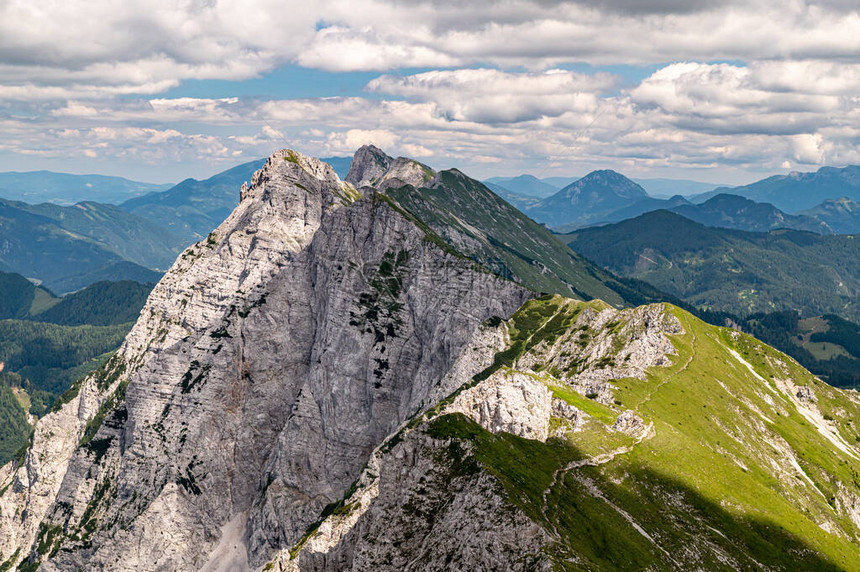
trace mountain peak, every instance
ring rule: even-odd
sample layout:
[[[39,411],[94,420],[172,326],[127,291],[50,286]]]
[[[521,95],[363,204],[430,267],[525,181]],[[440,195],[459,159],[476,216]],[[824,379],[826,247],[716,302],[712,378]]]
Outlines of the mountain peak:
[[[643,187],[622,174],[610,169],[592,171],[565,188],[574,188],[578,189],[588,184],[612,185],[615,191],[627,192],[632,196],[639,195],[643,197],[649,196]]]
[[[332,204],[340,198],[340,202],[350,202],[356,198],[357,193],[351,185],[340,180],[332,166],[316,158],[310,157],[290,149],[283,149],[272,154],[259,171],[255,172],[250,185],[243,185],[240,191],[240,202],[259,195],[264,200],[268,199],[275,188],[280,192],[292,192],[298,189],[312,195],[321,196],[324,204]],[[274,185],[267,184],[272,181],[279,181]],[[329,189],[336,189],[333,194]]]
[[[576,220],[586,212],[598,216],[630,205],[640,200],[650,198],[643,187],[621,174],[611,170],[593,171],[562,189],[555,194],[537,203],[526,211],[534,218],[552,226],[557,226]]]
[[[364,145],[357,150],[353,159],[346,181],[358,188],[369,186],[382,190],[386,188],[408,185],[418,187],[430,181],[437,174],[431,168],[413,159],[402,157],[394,159],[377,147],[370,145]]]
[[[355,153],[348,173],[345,180],[359,188],[366,186],[371,186],[382,177],[389,168],[394,159],[377,147],[373,145],[362,145]]]
[[[723,187],[696,196],[693,201],[699,203],[716,194],[725,192],[746,197],[755,201],[770,203],[782,211],[794,214],[807,209],[811,209],[825,200],[840,197],[847,197],[856,201],[860,200],[860,167],[852,165],[844,167],[822,167],[814,172],[801,172],[793,171],[786,175],[775,175],[747,185],[729,188]]]

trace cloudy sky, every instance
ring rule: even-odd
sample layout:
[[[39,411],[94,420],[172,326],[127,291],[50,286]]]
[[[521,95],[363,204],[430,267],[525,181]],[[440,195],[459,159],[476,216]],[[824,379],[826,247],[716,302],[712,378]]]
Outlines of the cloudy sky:
[[[774,173],[860,163],[860,14],[855,0],[600,0],[564,2],[549,0],[323,0],[296,2],[289,0],[0,0],[0,170],[49,170],[115,174],[163,183],[208,175],[286,146],[317,156],[349,155],[360,145],[371,141],[392,154],[413,156],[435,167],[457,166],[476,177],[530,173],[540,176],[580,175],[596,168],[613,168],[632,176],[676,177],[741,184]]]

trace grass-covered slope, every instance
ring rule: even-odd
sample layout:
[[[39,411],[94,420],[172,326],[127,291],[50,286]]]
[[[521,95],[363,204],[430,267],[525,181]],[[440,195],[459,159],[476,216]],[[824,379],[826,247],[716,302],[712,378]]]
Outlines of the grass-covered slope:
[[[0,315],[0,319],[16,319],[25,318],[35,311],[43,311],[59,300],[52,293],[36,285],[19,274],[15,273],[0,272]]]
[[[762,314],[754,314],[743,319],[736,318],[735,322],[745,332],[790,355],[812,373],[836,387],[853,388],[860,388],[860,325],[843,319],[833,314],[803,318],[796,312],[790,311]]]
[[[720,228],[709,228],[668,211],[656,211],[620,223],[577,231],[565,236],[572,249],[614,272],[649,282],[658,288],[699,307],[742,315],[783,310],[798,310],[805,316],[833,313],[855,321],[860,318],[860,243],[852,236],[835,235],[824,236],[802,231],[778,230],[765,233],[752,233]]]
[[[749,336],[707,324],[670,304],[619,311],[598,302],[584,303],[548,296],[526,303],[510,320],[497,322],[509,340],[492,365],[441,404],[418,417],[381,448],[383,463],[399,463],[397,443],[408,442],[413,431],[440,440],[455,457],[433,454],[439,466],[462,467],[492,477],[513,507],[525,514],[549,536],[535,562],[554,570],[860,570],[860,396],[825,385],[788,357]],[[461,413],[447,414],[445,407],[460,393],[500,375],[513,380],[525,376],[547,386],[555,400],[579,411],[576,423],[552,410],[546,441],[523,438],[493,427],[493,432]],[[376,486],[385,489],[385,482],[365,486],[341,504],[350,507]],[[398,558],[410,559],[397,545],[385,549]],[[665,360],[652,351],[642,354],[642,347],[663,348]],[[648,354],[657,360],[636,374]],[[335,528],[352,525],[333,516]]]
[[[751,568],[764,565],[786,570],[860,569],[859,520],[854,512],[860,504],[860,451],[855,447],[860,437],[860,401],[854,393],[841,392],[819,381],[786,356],[748,336],[706,324],[683,311],[671,307],[684,333],[670,336],[677,353],[668,367],[652,367],[644,380],[630,378],[613,381],[614,397],[607,420],[594,415],[582,430],[542,445],[511,437],[492,437],[456,419],[439,420],[437,427],[478,443],[478,455],[505,485],[513,501],[524,505],[538,520],[560,533],[559,557],[570,551],[596,565],[585,569],[639,569],[654,565],[664,569],[679,561],[709,569]],[[631,410],[653,425],[653,435],[638,442],[610,430],[606,422],[623,410]],[[540,343],[528,351],[550,369],[564,365],[563,347],[575,342],[571,331],[560,333],[552,347]],[[558,299],[529,302],[512,321],[517,324],[538,305],[556,305],[561,312],[577,312],[576,306],[566,310]],[[558,322],[557,311],[544,321],[533,321],[530,329],[538,333]],[[565,386],[568,376],[541,372],[549,384]],[[567,471],[566,466],[589,458],[587,464]],[[514,361],[513,368],[528,360],[521,357]],[[614,327],[624,332],[623,317]],[[721,550],[731,557],[720,562]]]
[[[665,299],[662,293],[650,286],[633,280],[620,279],[577,254],[562,243],[545,227],[536,223],[493,192],[486,186],[455,169],[437,173],[417,162],[402,158],[394,160],[373,146],[358,149],[347,180],[359,186],[366,179],[365,174],[374,173],[370,182],[422,224],[427,226],[451,248],[496,273],[538,292],[556,293],[586,299],[600,298],[615,306],[634,305]]]
[[[614,304],[623,304],[624,298],[606,283],[612,281],[608,274],[573,252],[553,237],[550,232],[524,215],[492,192],[481,183],[455,170],[439,172],[435,178],[420,188],[409,186],[386,190],[387,194],[428,225],[455,248],[500,275],[519,282],[536,291],[572,294],[585,299],[600,298]]]

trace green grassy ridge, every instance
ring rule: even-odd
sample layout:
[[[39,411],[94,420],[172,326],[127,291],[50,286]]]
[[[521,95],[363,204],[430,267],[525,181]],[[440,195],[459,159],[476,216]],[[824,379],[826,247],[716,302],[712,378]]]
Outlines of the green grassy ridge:
[[[632,454],[631,460],[646,462],[665,474],[671,474],[712,498],[734,498],[751,512],[762,511],[778,518],[786,529],[803,538],[815,538],[823,550],[836,550],[831,538],[785,498],[792,498],[811,514],[833,518],[827,501],[804,486],[789,487],[774,480],[772,474],[762,468],[762,460],[775,453],[761,442],[765,435],[782,438],[796,454],[801,464],[825,495],[833,494],[836,480],[857,490],[853,475],[860,467],[859,462],[837,452],[787,400],[782,407],[771,407],[764,396],[769,395],[778,404],[780,390],[769,380],[770,392],[727,352],[726,348],[734,349],[749,362],[763,378],[790,377],[798,384],[811,386],[822,403],[838,402],[850,418],[857,418],[860,408],[838,391],[820,382],[789,358],[748,336],[724,329],[716,329],[679,310],[674,310],[688,332],[675,341],[679,351],[678,362],[692,355],[689,366],[682,371],[652,370],[648,382],[668,382],[638,411],[655,422],[657,436]],[[716,445],[740,460],[750,469],[746,472],[733,463],[727,463],[724,455],[717,455],[702,448],[701,443],[714,443],[715,435],[726,434],[721,428],[733,423],[744,434],[743,444],[722,436]],[[766,431],[762,432],[750,403],[774,422],[765,424]],[[857,433],[841,425],[840,432],[849,443],[857,442]],[[836,518],[848,531],[855,528],[843,518]],[[622,391],[617,394],[626,401],[628,396]],[[654,459],[664,459],[663,463],[655,465]]]
[[[557,542],[546,547],[558,570],[596,570],[605,571],[655,569],[675,569],[671,560],[608,504],[607,500],[627,513],[670,554],[682,554],[686,547],[708,543],[728,552],[746,569],[757,569],[756,562],[782,570],[843,570],[841,566],[819,553],[802,539],[765,518],[747,517],[733,513],[670,477],[647,469],[638,469],[628,465],[614,470],[587,466],[565,476],[551,488],[545,512],[542,496],[552,482],[556,471],[569,463],[587,458],[575,445],[557,439],[543,443],[503,433],[494,435],[460,414],[441,416],[431,422],[427,430],[432,437],[467,442],[480,467],[499,481],[509,500],[532,519],[558,535]],[[712,554],[706,552],[699,563],[706,570],[730,570]],[[667,498],[682,499],[683,506],[678,508],[667,503]],[[602,498],[595,496],[586,483],[600,491]]]
[[[753,314],[745,318],[725,314],[702,313],[709,323],[720,324],[731,323],[769,345],[791,356],[807,369],[831,385],[846,388],[860,388],[860,326],[831,314],[801,320],[799,313],[792,311]],[[818,322],[823,331],[812,333],[808,323]]]
[[[668,566],[666,558],[602,500],[588,493],[583,482],[591,480],[606,498],[632,515],[670,554],[707,536],[707,542],[730,551],[744,567],[753,567],[753,560],[782,569],[860,569],[860,549],[849,541],[823,531],[817,524],[828,520],[851,535],[859,532],[849,519],[834,512],[833,506],[840,485],[860,495],[860,462],[840,452],[817,431],[778,387],[777,378],[812,387],[822,414],[838,423],[838,432],[850,445],[858,441],[860,405],[841,391],[819,381],[790,358],[747,335],[709,325],[682,310],[666,306],[684,327],[684,333],[671,337],[677,351],[671,366],[651,368],[645,380],[627,379],[617,381],[616,399],[631,407],[648,422],[654,422],[655,434],[603,466],[583,468],[561,479],[551,492],[553,510],[546,516],[540,510],[543,492],[554,471],[575,459],[619,446],[607,427],[613,420],[613,407],[595,415],[585,431],[569,434],[567,440],[552,439],[545,444],[504,434],[492,435],[468,420],[444,416],[431,421],[431,434],[469,440],[481,465],[502,482],[512,502],[538,521],[562,534],[558,555],[572,552],[587,558],[593,569],[608,570]],[[514,366],[528,352],[542,352],[548,344],[525,344],[553,320],[563,302],[553,296],[527,302],[508,322],[511,342],[503,367]],[[771,443],[792,451],[808,478],[820,493],[801,475],[778,475],[768,461],[785,454]],[[546,373],[539,373],[558,396],[580,407],[590,402]],[[693,508],[678,511],[665,503],[674,494]],[[728,350],[735,350],[765,381],[760,380]],[[727,569],[710,555],[705,569]],[[724,533],[728,539],[701,527],[703,522]]]
[[[639,334],[630,318],[636,310],[619,311],[613,316],[596,316],[610,307],[598,301],[584,303],[549,295],[526,302],[509,320],[493,319],[486,325],[506,329],[509,346],[497,354],[494,363],[436,407],[409,422],[379,450],[386,456],[415,430],[450,443],[451,465],[494,476],[506,498],[557,540],[544,548],[557,570],[642,570],[687,569],[860,570],[860,547],[849,539],[860,537],[860,530],[849,518],[835,511],[841,490],[860,496],[860,461],[841,452],[804,417],[781,385],[783,379],[813,389],[816,406],[849,445],[860,441],[854,419],[860,419],[860,401],[816,379],[791,358],[745,334],[707,324],[682,309],[664,304],[666,315],[681,322],[683,333],[668,335],[676,351],[669,365],[650,368],[643,379],[614,379],[616,405],[604,406],[576,392],[566,382],[570,375],[528,369],[525,364],[552,362],[546,352],[564,353],[582,331],[582,319],[604,324],[590,336],[621,352],[616,339],[629,341]],[[492,434],[461,414],[439,414],[458,393],[499,372],[515,371],[545,383],[555,395],[589,414],[579,430],[541,442],[504,433]],[[619,411],[631,408],[654,429],[635,439],[611,429]],[[818,525],[828,523],[849,536],[827,533]],[[787,454],[797,456],[798,470],[787,461]]]
[[[411,186],[387,189],[385,193],[450,244],[456,235],[465,235],[476,242],[463,253],[501,276],[520,282],[525,286],[538,292],[550,292],[587,299],[600,298],[617,305],[624,305],[625,299],[614,286],[612,276],[578,255],[562,244],[544,227],[536,223],[496,195],[485,186],[455,170],[439,172],[432,181],[417,189]]]
[[[60,325],[90,325],[101,326],[122,324],[135,321],[149,294],[154,286],[153,282],[143,283],[131,280],[110,281],[106,280],[95,282],[78,291],[58,297],[48,290],[31,282],[19,274],[0,272],[0,290],[3,294],[3,298],[0,302],[0,319],[12,319],[36,321]]]

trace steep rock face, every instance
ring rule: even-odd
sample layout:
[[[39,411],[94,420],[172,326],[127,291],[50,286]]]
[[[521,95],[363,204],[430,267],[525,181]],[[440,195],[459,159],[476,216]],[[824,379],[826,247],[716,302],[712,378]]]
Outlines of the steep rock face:
[[[519,372],[501,371],[495,373],[482,383],[459,394],[454,401],[445,411],[449,413],[463,413],[494,433],[505,432],[527,438],[545,441],[549,434],[550,413],[552,406],[552,396],[546,386],[530,376]]]
[[[482,471],[470,456],[470,452],[449,440],[434,438],[422,432],[414,432],[392,450],[390,462],[382,463],[373,501],[329,550],[321,545],[301,551],[298,560],[277,562],[280,569],[322,572],[328,570],[425,571],[472,570],[539,571],[552,569],[543,548],[551,542],[551,536],[506,499],[504,491],[495,479]]]
[[[481,323],[492,315],[509,315],[532,294],[442,250],[419,228],[378,195],[360,197],[353,187],[340,181],[327,165],[287,150],[272,156],[242,194],[240,206],[209,238],[186,251],[154,290],[140,318],[102,380],[90,378],[81,387],[80,396],[95,392],[107,416],[88,446],[68,447],[59,455],[50,452],[54,477],[38,474],[26,481],[23,474],[41,471],[35,460],[49,454],[50,438],[37,435],[25,466],[17,470],[16,497],[2,496],[2,515],[16,515],[39,495],[41,510],[26,514],[24,526],[11,517],[4,519],[2,537],[18,539],[4,547],[4,559],[18,546],[23,557],[33,548],[46,570],[100,569],[201,569],[225,539],[239,546],[228,555],[237,569],[259,565],[276,549],[292,545],[326,505],[340,498],[378,444],[402,422],[447,389],[437,386],[470,343]],[[75,399],[41,424],[47,426],[79,405]],[[46,492],[26,484],[53,477],[54,487]],[[77,415],[78,436],[92,413]]]
[[[372,186],[381,180],[384,174],[388,171],[394,160],[378,148],[372,145],[367,145],[362,147],[356,152],[345,180],[359,188],[366,186]]]

